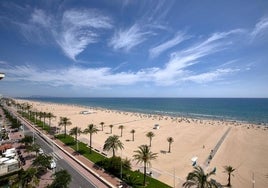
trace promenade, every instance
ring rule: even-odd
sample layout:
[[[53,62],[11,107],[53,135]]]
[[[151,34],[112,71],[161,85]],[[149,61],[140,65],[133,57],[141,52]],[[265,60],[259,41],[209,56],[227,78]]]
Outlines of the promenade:
[[[108,188],[106,187],[113,188],[118,187],[120,184],[120,179],[119,179],[112,175],[107,173],[103,170],[95,168],[93,163],[82,155],[77,155],[73,149],[65,145],[65,144],[58,140],[53,138],[53,136],[45,134],[42,130],[37,129],[33,124],[24,118],[20,116],[17,112],[13,111],[12,111],[14,115],[16,115],[21,121],[24,124],[32,131],[38,132],[42,134],[43,134],[44,138],[55,144],[61,152],[62,150],[62,154],[65,154],[64,158],[72,165],[76,168],[78,172],[82,174],[90,180],[96,187],[101,188]]]

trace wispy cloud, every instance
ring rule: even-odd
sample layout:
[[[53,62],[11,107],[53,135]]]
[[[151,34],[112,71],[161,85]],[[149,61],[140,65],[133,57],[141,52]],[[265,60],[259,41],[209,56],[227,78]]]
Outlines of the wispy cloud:
[[[170,58],[163,69],[154,68],[151,75],[153,79],[151,80],[155,80],[156,84],[161,85],[170,85],[177,84],[181,82],[186,80],[190,81],[194,81],[198,79],[187,79],[187,77],[190,77],[196,74],[189,71],[189,67],[198,62],[202,58],[214,54],[227,48],[227,46],[231,44],[229,40],[225,40],[231,35],[240,32],[239,30],[231,30],[233,31],[212,34],[210,37],[201,42],[194,44],[186,49],[179,51],[173,52],[170,56]],[[212,79],[207,79],[208,83]]]
[[[32,67],[28,65],[26,66],[18,66],[8,69],[3,70],[9,74],[16,80],[23,80],[31,82],[44,83],[54,86],[62,86],[69,85],[79,87],[79,86],[91,88],[97,88],[117,86],[130,85],[141,83],[147,84],[148,83],[163,86],[178,85],[183,82],[207,83],[218,80],[225,76],[239,71],[239,69],[231,68],[226,65],[222,69],[219,65],[219,68],[213,71],[205,71],[198,73],[192,70],[190,71],[189,67],[195,63],[200,62],[201,58],[211,55],[221,50],[224,50],[227,45],[228,47],[228,40],[222,40],[230,36],[232,32],[226,33],[219,33],[211,35],[210,37],[181,51],[175,52],[171,55],[170,59],[163,68],[156,67],[141,69],[135,72],[131,71],[127,71],[115,72],[118,71],[107,67],[93,68],[89,68],[73,66],[58,70],[43,70]]]
[[[208,72],[195,75],[192,75],[185,78],[183,78],[183,80],[188,81],[190,81],[198,83],[205,83],[213,81],[215,81],[221,78],[225,75],[239,71],[241,70],[237,69],[234,69],[228,68],[226,69],[216,69],[218,70]]]
[[[146,40],[146,36],[150,34],[151,34],[151,32],[145,31],[142,30],[138,24],[134,24],[129,28],[124,30],[120,29],[119,31],[116,31],[114,35],[110,41],[109,45],[113,47],[113,49],[117,50],[121,49],[127,51],[138,45]]]
[[[4,69],[5,73],[10,75],[9,81],[24,81],[36,83],[45,83],[52,86],[64,86],[69,85],[79,87],[98,88],[98,87],[118,85],[130,85],[139,81],[139,77],[133,73],[122,72],[118,73],[113,73],[110,68],[98,68],[94,69],[92,68],[70,67],[65,69],[57,70],[41,70],[37,68],[27,65],[22,66],[16,66],[12,68],[8,69]]]
[[[263,17],[255,26],[255,27],[251,33],[251,36],[254,38],[259,35],[261,35],[266,32],[267,32],[268,28],[268,17]]]
[[[7,65],[7,62],[5,61],[1,61],[0,59],[0,64],[5,65]]]
[[[40,9],[34,9],[30,15],[30,18],[25,22],[12,21],[20,28],[21,32],[26,39],[31,42],[38,43],[36,42],[43,43],[57,43],[62,50],[66,56],[75,61],[76,61],[76,56],[85,50],[89,44],[99,42],[99,37],[103,30],[113,28],[112,19],[107,16],[103,15],[101,12],[94,9],[76,9],[68,10],[59,15],[55,15],[49,14],[45,11]]]
[[[150,49],[149,52],[151,58],[154,58],[158,56],[163,52],[177,45],[185,40],[189,39],[190,37],[185,35],[184,33],[179,33],[181,32],[177,33],[175,37],[161,44]]]
[[[52,22],[52,18],[50,16],[46,15],[46,14],[43,10],[39,9],[35,9],[31,16],[30,21],[30,22],[38,24],[44,27],[44,28],[48,28],[51,27]]]
[[[101,29],[107,29],[112,28],[112,22],[110,18],[106,16],[102,15],[102,14],[95,10],[73,10],[64,12],[63,17],[61,24],[61,30],[54,34],[57,42],[60,46],[66,55],[67,56],[75,61],[76,56],[82,52],[89,44],[97,42],[100,30]]]

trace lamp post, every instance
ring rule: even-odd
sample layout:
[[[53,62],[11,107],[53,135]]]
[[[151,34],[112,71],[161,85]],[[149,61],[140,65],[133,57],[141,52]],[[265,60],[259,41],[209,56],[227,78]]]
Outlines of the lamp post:
[[[76,147],[77,155],[79,153],[78,150],[78,140],[77,138],[76,140]],[[76,129],[76,139],[78,134],[78,126]]]

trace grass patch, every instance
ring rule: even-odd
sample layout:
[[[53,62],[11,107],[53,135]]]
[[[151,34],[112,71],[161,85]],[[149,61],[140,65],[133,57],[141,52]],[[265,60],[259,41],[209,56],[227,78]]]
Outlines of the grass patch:
[[[86,143],[78,142],[78,148],[79,148],[78,152],[82,155],[84,156],[91,161],[95,163],[96,163],[105,159],[106,158],[102,155],[98,153],[93,150],[92,149],[91,154],[89,148],[86,144],[84,144]],[[69,135],[64,136],[62,133],[61,135],[57,135],[56,138],[63,142],[63,143],[67,145],[76,151],[76,143],[74,138]]]

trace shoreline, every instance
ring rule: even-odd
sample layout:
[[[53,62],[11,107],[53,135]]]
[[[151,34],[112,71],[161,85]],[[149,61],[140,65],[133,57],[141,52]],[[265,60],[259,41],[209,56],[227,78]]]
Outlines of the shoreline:
[[[198,164],[202,166],[206,161],[208,156],[228,129],[232,128],[218,149],[209,165],[206,169],[217,167],[218,171],[214,178],[223,184],[226,180],[226,174],[222,173],[224,165],[230,165],[237,169],[240,164],[240,166],[235,175],[243,179],[242,183],[239,178],[233,180],[235,187],[248,187],[251,176],[249,172],[253,171],[264,176],[264,172],[268,172],[268,161],[262,160],[268,157],[268,145],[267,141],[268,127],[236,122],[230,122],[217,120],[201,119],[197,119],[182,117],[176,118],[164,115],[154,115],[91,107],[80,105],[67,104],[27,100],[20,100],[20,102],[27,102],[39,111],[43,111],[50,112],[57,116],[52,122],[52,126],[57,126],[60,116],[69,118],[73,124],[67,127],[67,131],[76,126],[81,127],[82,131],[88,124],[92,123],[100,129],[100,122],[105,122],[104,131],[100,131],[95,135],[93,135],[92,146],[96,149],[102,151],[103,144],[108,137],[113,134],[120,135],[119,125],[124,125],[123,135],[120,139],[124,145],[123,155],[117,150],[116,155],[132,159],[133,153],[140,145],[148,143],[148,138],[144,135],[150,131],[154,132],[155,136],[153,139],[151,148],[153,152],[158,153],[158,158],[152,162],[152,168],[149,169],[153,171],[154,177],[161,181],[173,186],[174,178],[173,171],[176,170],[176,183],[178,188],[184,182],[187,175],[193,169],[191,160],[194,156],[198,156]],[[172,143],[172,153],[167,153],[168,144],[166,140],[170,136],[174,138],[174,143]],[[268,178],[256,177],[256,181],[260,181],[262,186],[268,185]],[[89,136],[81,134],[79,140],[86,143],[89,143]],[[142,167],[131,161],[134,171]],[[135,141],[132,141],[132,135],[130,131],[135,128]],[[89,114],[79,114],[83,110],[88,110],[94,112]],[[112,134],[111,135],[109,126],[110,124],[114,125]],[[153,129],[155,124],[160,124],[160,129]],[[112,154],[108,152],[108,157]]]
[[[66,105],[75,106],[83,108],[87,108],[95,110],[107,111],[111,111],[129,113],[135,113],[144,115],[155,116],[167,116],[171,118],[192,119],[196,120],[213,121],[218,121],[231,123],[242,124],[247,124],[251,126],[262,126],[266,128],[268,128],[268,122],[262,122],[248,121],[236,119],[228,118],[223,116],[215,115],[203,114],[187,113],[189,114],[178,112],[165,112],[163,111],[158,113],[157,111],[153,111],[133,110],[116,109],[97,106],[91,106],[72,103],[71,103],[49,102],[36,99],[19,99],[14,98],[17,100],[21,100],[37,102],[44,103],[53,104]]]

